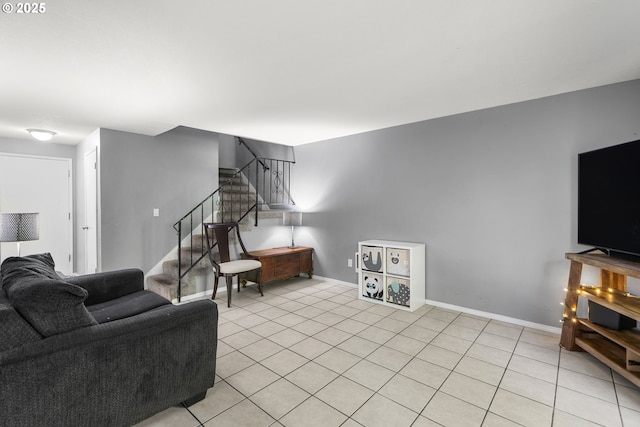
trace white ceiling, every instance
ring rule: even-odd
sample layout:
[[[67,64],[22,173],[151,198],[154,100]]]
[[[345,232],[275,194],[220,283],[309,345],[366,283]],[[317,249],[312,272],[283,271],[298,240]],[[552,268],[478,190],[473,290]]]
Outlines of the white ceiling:
[[[28,138],[25,128],[42,128],[57,131],[56,142],[75,144],[98,127],[155,135],[180,125],[279,143],[295,145],[640,78],[640,0],[192,0],[188,1],[148,0],[56,0],[45,2],[46,12],[39,14],[0,13],[0,137]]]

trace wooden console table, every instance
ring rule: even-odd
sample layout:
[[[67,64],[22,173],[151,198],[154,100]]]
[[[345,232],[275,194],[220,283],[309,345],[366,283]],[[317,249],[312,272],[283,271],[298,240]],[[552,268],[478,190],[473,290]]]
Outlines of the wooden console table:
[[[311,279],[313,272],[313,248],[300,246],[293,248],[285,247],[253,251],[248,254],[258,259],[263,265],[260,273],[254,271],[243,274],[243,278],[261,284],[275,280],[291,278],[297,276],[301,273],[306,273]]]
[[[576,317],[578,298],[583,297],[608,309],[636,320],[640,320],[640,298],[627,293],[626,277],[640,278],[640,263],[623,260],[596,253],[580,254],[568,253],[566,257],[571,263],[563,316],[564,320],[562,330],[560,345],[567,350],[574,351],[584,350],[636,385],[640,387],[640,329],[615,330],[593,323],[588,319]],[[583,264],[601,268],[601,280],[598,287],[587,286],[580,283]]]

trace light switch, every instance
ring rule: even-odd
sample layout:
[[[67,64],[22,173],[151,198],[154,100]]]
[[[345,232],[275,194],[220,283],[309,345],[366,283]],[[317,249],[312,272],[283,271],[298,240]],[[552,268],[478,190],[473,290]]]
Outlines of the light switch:
[[[153,216],[155,217],[159,217],[159,210],[158,208],[154,208],[153,211]]]

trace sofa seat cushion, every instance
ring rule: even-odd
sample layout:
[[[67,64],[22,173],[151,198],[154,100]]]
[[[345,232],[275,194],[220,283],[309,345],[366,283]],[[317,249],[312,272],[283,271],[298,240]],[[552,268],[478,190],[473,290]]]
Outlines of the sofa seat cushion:
[[[87,308],[96,321],[100,324],[133,316],[139,314],[143,313],[161,306],[172,304],[167,299],[153,292],[144,290],[130,294],[101,303],[89,306]]]
[[[49,253],[20,257],[12,257],[5,260],[0,268],[3,288],[12,306],[39,334],[46,337],[97,324],[84,305],[84,301],[88,294],[86,290],[79,286],[66,282],[59,277],[55,271],[52,257]]]

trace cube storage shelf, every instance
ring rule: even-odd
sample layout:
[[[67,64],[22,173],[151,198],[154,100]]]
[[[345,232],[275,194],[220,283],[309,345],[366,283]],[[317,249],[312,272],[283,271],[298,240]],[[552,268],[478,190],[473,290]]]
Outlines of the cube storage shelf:
[[[358,250],[356,254],[359,290],[359,298],[396,308],[412,311],[425,304],[425,244],[380,240],[367,240],[358,243]]]

